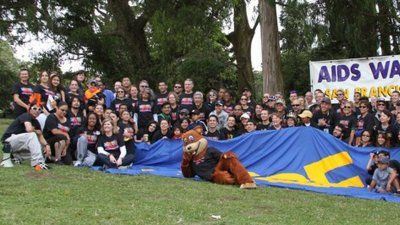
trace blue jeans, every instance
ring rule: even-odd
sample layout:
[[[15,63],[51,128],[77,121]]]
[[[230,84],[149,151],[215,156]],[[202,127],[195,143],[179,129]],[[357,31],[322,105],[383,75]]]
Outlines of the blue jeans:
[[[112,163],[107,155],[102,154],[98,154],[98,158],[101,163],[109,168],[118,168],[118,166],[114,163]],[[132,154],[127,154],[122,161],[122,165],[120,166],[127,166],[134,162],[134,155]]]

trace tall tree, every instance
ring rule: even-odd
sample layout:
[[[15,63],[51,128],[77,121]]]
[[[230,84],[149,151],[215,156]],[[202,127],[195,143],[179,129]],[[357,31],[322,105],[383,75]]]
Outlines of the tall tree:
[[[259,15],[257,18],[253,26],[250,28],[246,7],[246,0],[233,0],[233,18],[234,28],[232,32],[227,35],[228,40],[232,43],[232,47],[235,57],[238,74],[238,87],[240,92],[244,87],[249,88],[254,94],[254,78],[252,65],[251,58],[251,46],[255,31],[259,23]]]
[[[283,85],[283,80],[281,70],[280,46],[279,44],[278,25],[277,20],[276,5],[275,1],[271,0],[259,0],[260,19],[261,31],[262,57],[262,67],[264,80],[263,81],[263,86],[264,92],[272,93],[281,92],[283,93],[284,90]]]

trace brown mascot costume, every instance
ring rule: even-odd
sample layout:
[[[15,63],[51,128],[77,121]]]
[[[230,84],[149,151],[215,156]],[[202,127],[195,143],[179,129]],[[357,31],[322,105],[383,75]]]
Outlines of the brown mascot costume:
[[[220,184],[238,185],[242,188],[247,189],[256,188],[256,184],[251,177],[248,172],[240,162],[234,153],[230,151],[225,153],[222,153],[216,149],[208,146],[208,142],[202,135],[202,127],[197,127],[183,134],[182,139],[184,143],[183,146],[183,159],[181,165],[181,169],[184,177],[193,177],[197,175],[203,179],[209,181]]]

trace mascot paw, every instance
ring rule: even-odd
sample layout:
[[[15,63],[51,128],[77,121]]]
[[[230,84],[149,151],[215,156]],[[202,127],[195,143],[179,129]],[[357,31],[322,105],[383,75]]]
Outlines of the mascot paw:
[[[223,158],[226,159],[230,158],[234,158],[237,156],[232,152],[227,152],[223,154]]]
[[[245,183],[240,185],[240,189],[255,189],[257,187],[255,183],[254,182],[252,183]]]

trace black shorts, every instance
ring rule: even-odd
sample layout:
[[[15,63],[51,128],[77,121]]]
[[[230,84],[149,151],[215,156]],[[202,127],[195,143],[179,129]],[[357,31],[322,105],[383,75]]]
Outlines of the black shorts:
[[[52,154],[53,156],[55,153],[55,146],[54,148],[55,143],[62,141],[62,140],[67,141],[67,137],[63,135],[58,134],[56,135],[55,135],[47,139],[47,143],[49,144],[51,148]]]

